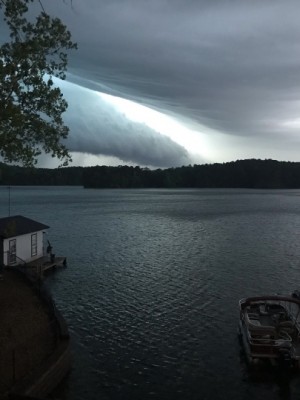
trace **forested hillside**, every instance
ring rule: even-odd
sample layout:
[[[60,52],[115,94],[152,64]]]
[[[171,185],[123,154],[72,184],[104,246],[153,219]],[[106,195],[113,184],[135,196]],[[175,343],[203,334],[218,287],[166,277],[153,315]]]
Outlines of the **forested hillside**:
[[[83,167],[69,167],[53,169],[39,168],[28,168],[16,166],[9,166],[0,162],[0,184],[3,185],[82,185],[82,175]]]
[[[72,167],[53,169],[27,168],[0,164],[0,185],[79,185],[89,188],[300,188],[300,162],[282,162],[271,160],[260,160],[252,159],[232,162],[189,166],[174,168],[151,170],[147,168],[123,166],[115,167],[102,166],[90,167]]]
[[[83,186],[90,188],[94,187],[101,188],[300,188],[300,163],[286,162],[280,162],[272,160],[256,160],[243,160],[220,164],[211,164],[188,166],[177,168],[151,170],[138,167],[107,167],[103,166],[84,168],[83,173]]]

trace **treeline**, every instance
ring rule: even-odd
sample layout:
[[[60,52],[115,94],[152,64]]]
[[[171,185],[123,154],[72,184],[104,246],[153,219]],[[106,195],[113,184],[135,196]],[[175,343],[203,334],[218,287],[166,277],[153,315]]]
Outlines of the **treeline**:
[[[0,163],[0,184],[3,185],[73,185],[83,185],[82,180],[82,175],[83,167],[71,167],[51,169],[41,168],[28,168],[17,166],[9,166],[3,163]]]
[[[300,163],[288,162],[280,162],[272,160],[253,160],[242,160],[234,162],[188,166],[174,168],[150,170],[146,168],[122,166],[118,167],[113,167],[101,166],[84,168],[83,173],[83,185],[87,188],[300,188]]]
[[[88,188],[300,188],[300,162],[282,162],[271,160],[260,160],[252,159],[232,162],[189,166],[174,168],[151,170],[147,168],[123,166],[115,167],[102,166],[90,167],[72,167],[52,169],[26,168],[15,166],[9,166],[0,163],[0,184],[5,185],[79,185]]]

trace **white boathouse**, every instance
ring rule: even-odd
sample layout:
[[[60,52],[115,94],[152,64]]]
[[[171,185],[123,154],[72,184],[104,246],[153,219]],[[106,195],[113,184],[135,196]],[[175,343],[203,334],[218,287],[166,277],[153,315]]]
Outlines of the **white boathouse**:
[[[7,266],[11,265],[13,266],[30,263],[42,257],[44,253],[44,240],[43,238],[45,230],[49,228],[49,226],[20,215],[0,218],[0,265]]]

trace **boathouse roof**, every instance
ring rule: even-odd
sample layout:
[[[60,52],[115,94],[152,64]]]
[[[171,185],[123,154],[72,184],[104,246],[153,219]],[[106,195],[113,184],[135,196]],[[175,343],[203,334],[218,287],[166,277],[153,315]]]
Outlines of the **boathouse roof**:
[[[2,218],[0,218],[0,237],[4,238],[8,238],[22,235],[43,230],[49,228],[49,226],[20,215],[15,215],[17,216],[13,216]]]

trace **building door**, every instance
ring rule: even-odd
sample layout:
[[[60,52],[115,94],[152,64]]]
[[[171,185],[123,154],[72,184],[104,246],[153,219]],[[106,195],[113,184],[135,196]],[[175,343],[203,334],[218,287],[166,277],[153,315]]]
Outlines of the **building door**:
[[[9,240],[9,251],[8,258],[9,264],[15,264],[16,262],[16,239],[11,239],[13,240]]]

